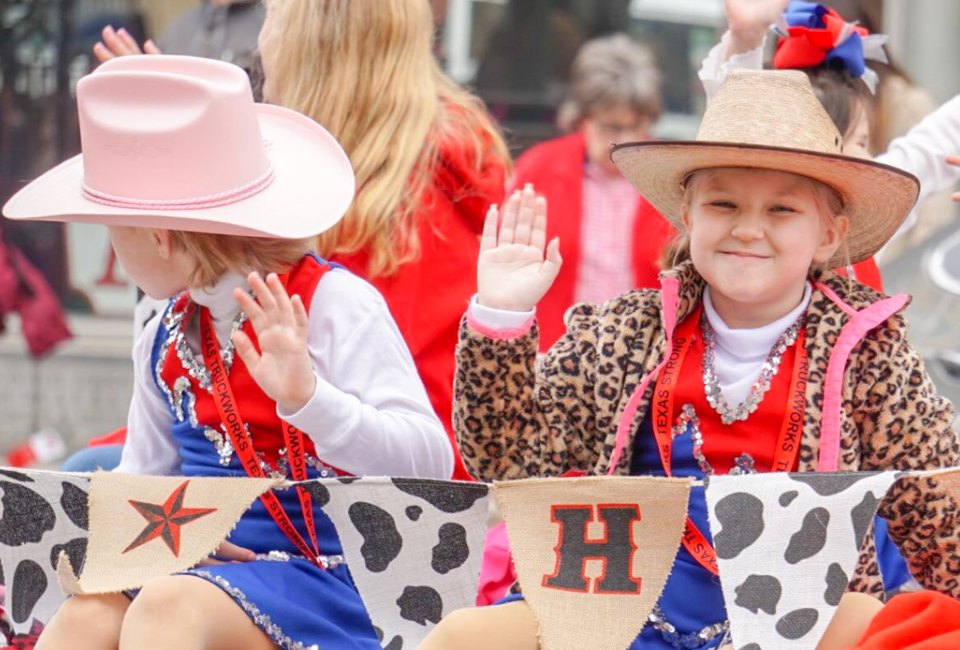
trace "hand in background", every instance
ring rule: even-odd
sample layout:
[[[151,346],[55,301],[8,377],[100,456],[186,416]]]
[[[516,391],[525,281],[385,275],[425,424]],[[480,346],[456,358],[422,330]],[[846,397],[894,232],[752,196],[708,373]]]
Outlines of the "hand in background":
[[[103,28],[101,35],[102,40],[93,45],[93,51],[95,58],[101,63],[120,56],[143,54],[161,54],[160,50],[151,39],[146,40],[142,49],[129,33],[124,29],[115,30],[109,25]]]
[[[755,49],[762,44],[764,36],[770,25],[776,22],[788,4],[790,0],[725,0],[724,5],[731,37],[728,48],[728,55],[740,53]]]
[[[549,289],[559,272],[562,262],[559,250],[559,240],[555,237],[546,247],[547,204],[545,199],[536,195],[530,184],[521,191],[513,192],[503,209],[503,218],[498,227],[499,215],[496,206],[491,206],[485,222],[478,261],[478,302],[485,307],[516,311],[530,311]]]
[[[232,337],[237,352],[255,381],[266,394],[288,413],[299,411],[313,395],[316,387],[316,377],[307,346],[308,321],[306,311],[300,297],[295,294],[291,299],[276,274],[270,272],[265,281],[254,271],[246,280],[256,296],[256,300],[240,288],[234,290],[234,296],[250,320],[258,341],[259,353],[250,338],[240,329]]]
[[[952,166],[960,167],[960,156],[954,155],[950,155],[945,158],[946,163]],[[951,195],[952,200],[956,202],[960,202],[960,192],[956,192]]]

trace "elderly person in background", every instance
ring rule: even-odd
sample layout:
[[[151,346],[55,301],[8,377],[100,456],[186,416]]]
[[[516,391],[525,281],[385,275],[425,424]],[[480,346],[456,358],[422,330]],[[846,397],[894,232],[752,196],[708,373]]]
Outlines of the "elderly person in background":
[[[661,111],[660,75],[650,50],[621,33],[588,41],[579,52],[573,64],[568,97],[558,114],[559,127],[570,134],[541,143],[527,151],[517,160],[512,185],[518,188],[531,182],[550,204],[549,238],[559,237],[564,263],[556,282],[538,306],[541,352],[549,348],[564,331],[563,313],[576,302],[602,302],[633,288],[658,287],[658,262],[662,248],[672,235],[672,228],[636,191],[609,160],[610,143],[648,139]]]

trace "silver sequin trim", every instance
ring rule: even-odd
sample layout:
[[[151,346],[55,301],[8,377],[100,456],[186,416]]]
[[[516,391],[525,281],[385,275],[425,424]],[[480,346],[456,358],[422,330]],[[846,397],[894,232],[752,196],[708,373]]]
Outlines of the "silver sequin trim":
[[[655,605],[648,619],[654,629],[658,631],[667,643],[678,649],[697,647],[689,643],[694,640],[699,642],[699,647],[710,642],[727,633],[729,629],[729,621],[725,621],[708,626],[695,633],[679,633],[674,625],[667,620],[659,606]]]
[[[302,555],[289,553],[282,551],[274,550],[267,553],[257,554],[255,559],[263,561],[282,562],[288,562],[293,559],[311,561]],[[346,563],[343,555],[320,555],[318,560],[323,569],[335,568]]]
[[[230,584],[227,580],[220,576],[214,575],[208,572],[199,570],[192,570],[192,574],[206,579],[214,583],[230,595],[244,610],[251,619],[276,643],[284,650],[320,650],[319,646],[314,644],[307,646],[288,637],[279,626],[274,624],[270,616],[260,611],[258,607],[247,599],[244,592]]]
[[[175,333],[171,332],[177,354],[185,369],[198,383],[205,390],[211,392],[211,376],[202,359],[197,357],[188,345],[182,318]],[[242,327],[246,320],[246,314],[240,311],[233,321],[231,333],[226,344],[220,350],[225,372],[229,374],[233,363],[235,351],[231,336]]]
[[[704,314],[701,319],[701,327],[704,337],[705,349],[703,361],[703,382],[707,399],[711,406],[721,417],[722,424],[728,425],[736,421],[746,420],[759,406],[779,368],[784,352],[795,343],[804,320],[803,316],[786,329],[774,344],[762,366],[761,374],[751,387],[744,401],[735,408],[730,406],[723,395],[719,385],[719,380],[716,374],[714,361],[716,345],[716,336]]]
[[[306,462],[307,466],[312,468],[319,474],[319,478],[334,478],[338,475],[335,470],[322,462],[319,458],[311,455],[306,455]],[[290,478],[290,470],[286,447],[281,447],[278,451],[277,471],[281,474],[281,478]]]
[[[707,477],[712,476],[715,472],[703,453],[703,435],[700,428],[700,422],[693,405],[688,403],[682,406],[680,415],[677,420],[677,424],[672,428],[672,438],[674,439],[684,433],[689,426],[693,443],[693,455],[702,473]]]
[[[714,470],[707,459],[703,450],[703,436],[700,426],[700,421],[692,404],[686,403],[681,408],[681,413],[677,420],[676,425],[672,428],[671,433],[673,439],[683,434],[689,426],[691,432],[693,457],[697,461],[699,469],[707,479],[715,474]],[[757,474],[754,458],[748,453],[742,453],[734,459],[734,465],[728,474],[732,475]]]
[[[162,376],[162,372],[163,365],[173,341],[172,332],[180,327],[183,317],[183,313],[176,310],[171,307],[163,318],[162,325],[168,331],[168,335],[162,344],[157,357],[157,363],[154,369],[154,373],[157,383],[167,399],[171,407],[176,415],[179,411],[179,406],[173,392],[172,388],[166,384]],[[178,299],[174,298],[174,305]]]
[[[196,399],[189,381],[186,377],[181,376],[175,380],[173,388],[173,409],[178,422],[182,422],[188,418],[191,424],[195,429],[199,427],[198,419],[196,413]],[[186,401],[186,412],[184,412],[183,403],[185,397]]]
[[[210,427],[204,427],[203,432],[206,439],[213,443],[217,453],[219,465],[226,467],[229,466],[233,456],[234,450],[228,434]],[[225,428],[221,423],[221,429]]]
[[[754,457],[747,453],[741,453],[734,461],[734,466],[729,473],[731,475],[740,475],[755,474],[759,472],[756,469]]]

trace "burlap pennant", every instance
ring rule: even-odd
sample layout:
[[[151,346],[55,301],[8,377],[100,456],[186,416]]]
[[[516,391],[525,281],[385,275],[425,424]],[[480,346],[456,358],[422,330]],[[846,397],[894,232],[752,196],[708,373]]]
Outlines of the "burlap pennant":
[[[755,650],[814,649],[829,623],[857,563],[860,546],[882,499],[899,474],[895,472],[877,473],[781,473],[712,477],[706,490],[711,528],[719,562],[721,583],[735,647]]]
[[[547,650],[622,650],[628,647],[642,629],[667,580],[680,544],[690,489],[690,480],[646,477],[593,477],[574,479],[535,479],[495,484],[496,496],[504,517],[521,588],[538,621],[541,647]]]
[[[209,555],[224,540],[253,501],[266,490],[281,482],[273,479],[175,477],[143,476],[100,472],[93,475],[90,487],[90,531],[86,562],[77,581],[61,580],[64,589],[74,593],[110,593],[139,587],[152,578],[168,575],[190,568]]]
[[[4,610],[16,633],[25,633],[42,629],[65,598],[57,584],[55,569],[58,556],[62,553],[77,565],[82,564],[87,548],[88,509],[87,500],[89,476],[81,474],[15,469],[0,469],[0,492],[2,496],[2,515],[0,519],[0,574],[5,579]]]
[[[471,606],[475,603],[488,514],[488,488],[486,484],[419,479],[360,478],[312,481],[310,490],[336,527],[351,574],[385,648],[415,648],[442,617],[456,609]]]

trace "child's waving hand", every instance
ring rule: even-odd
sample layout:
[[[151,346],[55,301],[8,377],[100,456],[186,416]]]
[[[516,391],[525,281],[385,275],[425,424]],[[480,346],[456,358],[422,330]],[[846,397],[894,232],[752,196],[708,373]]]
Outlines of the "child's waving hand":
[[[559,240],[555,237],[546,247],[546,200],[536,195],[530,184],[521,191],[514,192],[503,209],[503,218],[498,227],[499,214],[496,206],[491,206],[485,222],[478,262],[478,302],[485,307],[516,311],[528,311],[534,307],[551,286],[559,271],[562,262],[559,250]]]
[[[731,54],[747,51],[759,47],[763,40],[764,35],[771,24],[775,23],[788,4],[789,0],[725,0],[724,4],[732,41],[730,44]]]
[[[256,301],[240,288],[234,290],[234,296],[250,320],[258,341],[259,351],[241,329],[231,336],[238,354],[261,389],[286,412],[298,412],[314,394],[316,379],[307,346],[308,321],[306,311],[299,295],[289,296],[275,273],[268,274],[265,281],[255,271],[246,278],[256,297]]]

